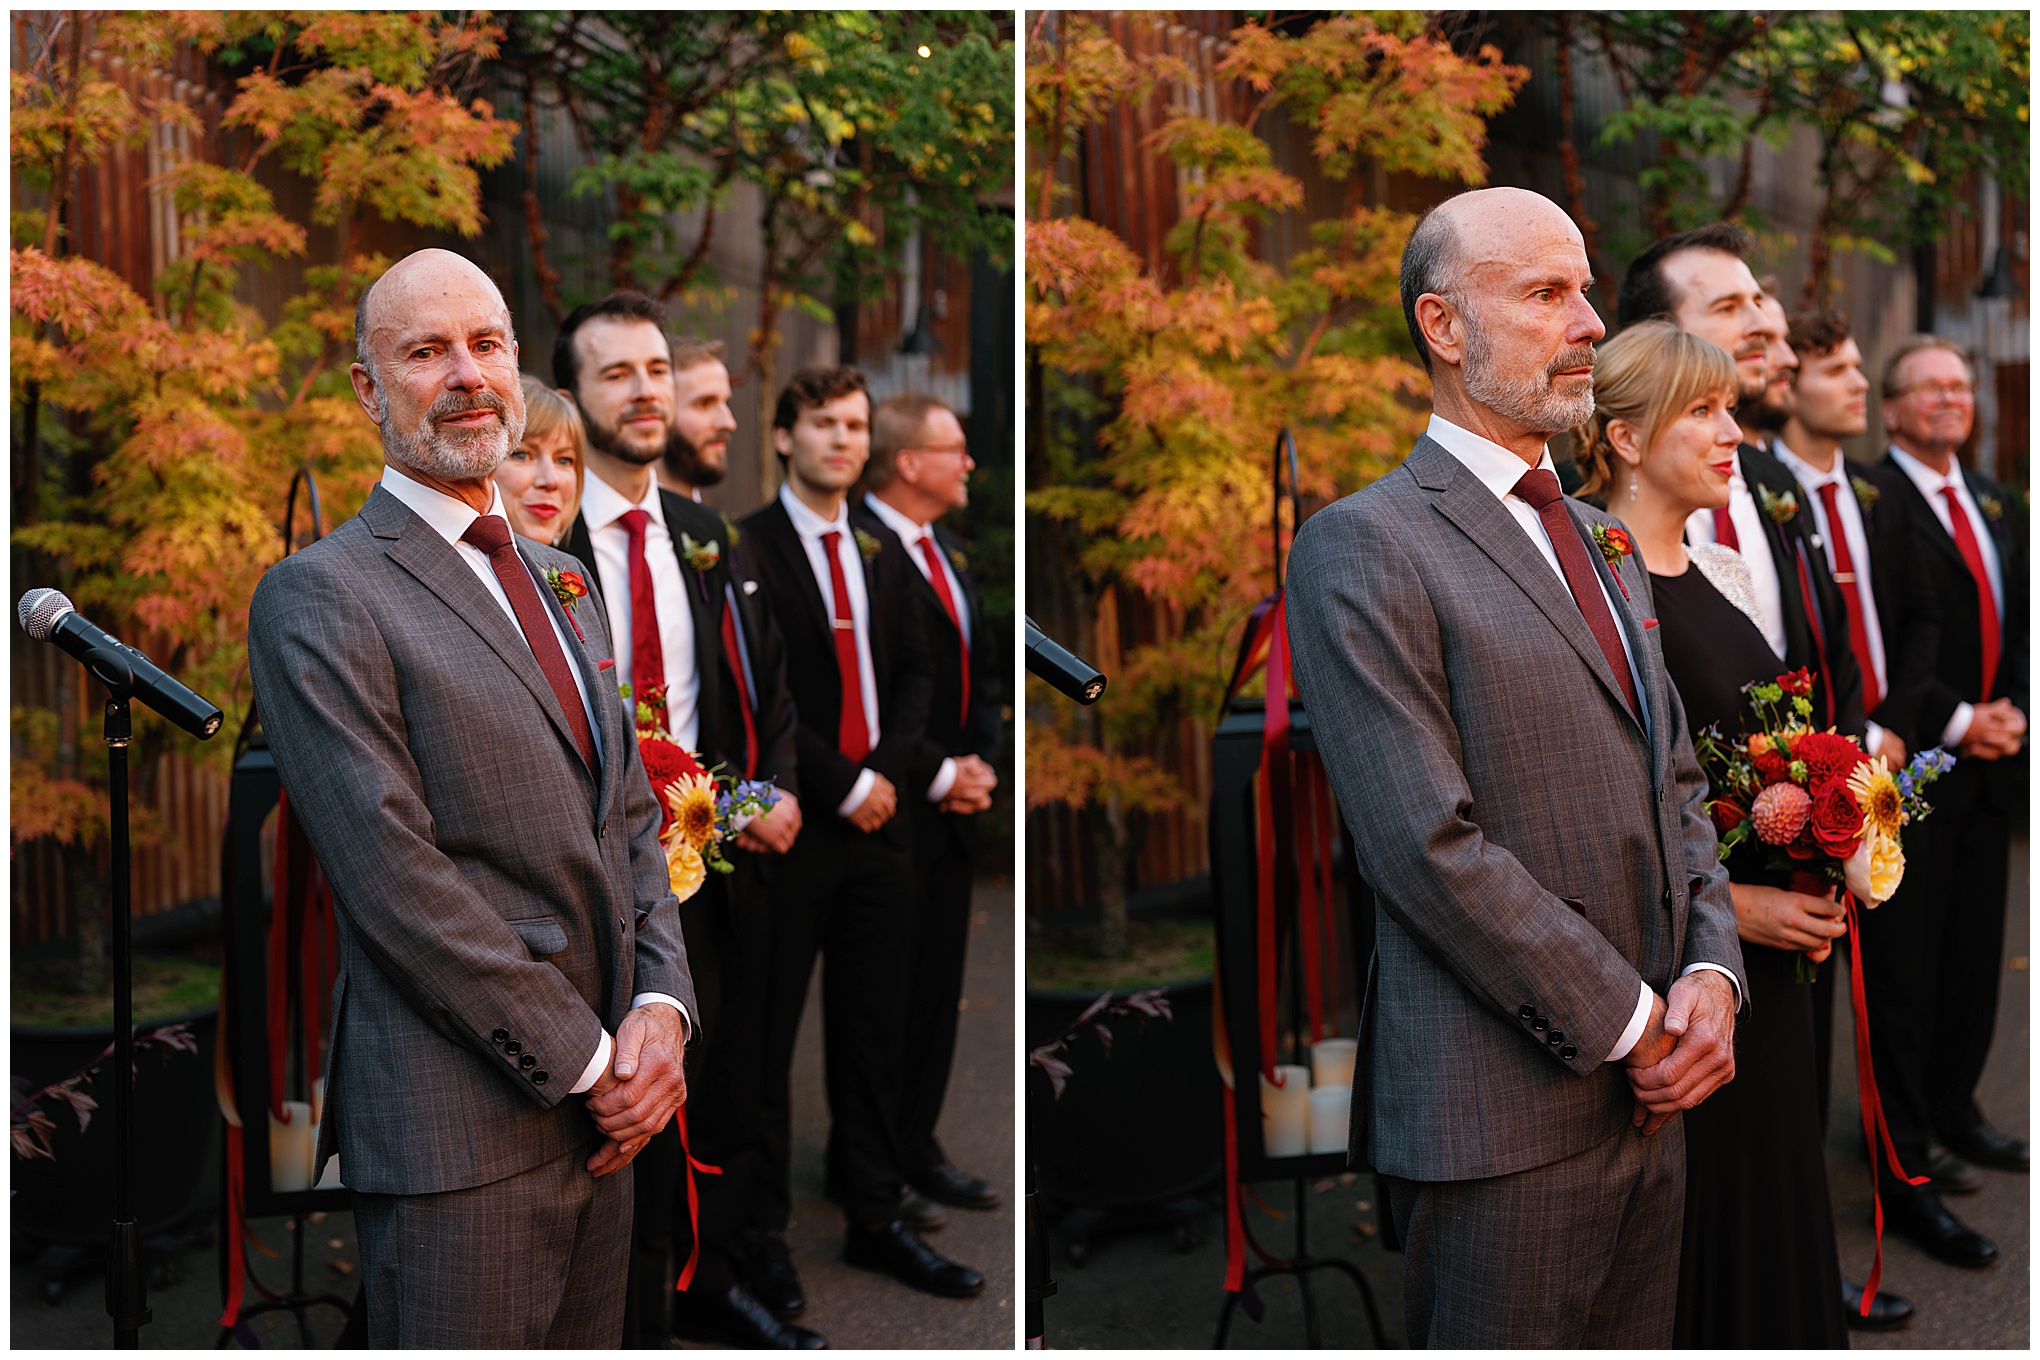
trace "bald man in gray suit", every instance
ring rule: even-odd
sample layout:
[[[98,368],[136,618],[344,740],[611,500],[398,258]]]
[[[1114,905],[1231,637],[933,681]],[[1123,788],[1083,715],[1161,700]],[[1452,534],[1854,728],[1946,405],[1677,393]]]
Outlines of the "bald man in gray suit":
[[[615,1347],[620,1342],[632,1203],[629,1162],[685,1098],[680,1057],[695,1000],[658,831],[661,821],[618,690],[601,663],[613,655],[599,600],[582,599],[568,613],[547,574],[579,567],[571,557],[511,536],[490,473],[523,435],[524,411],[509,315],[493,283],[464,258],[433,249],[402,259],[364,296],[357,317],[356,397],[383,437],[387,468],[359,515],[266,573],[251,604],[249,648],[256,698],[282,780],[336,896],[341,956],[318,1168],[336,1153],[355,1202],[373,1347]]]
[[[1405,1252],[1405,1312],[1411,1345],[1455,1348],[1669,1346],[1676,1298],[1685,1175],[1678,1116],[1730,1079],[1742,964],[1728,885],[1702,805],[1705,787],[1654,630],[1648,578],[1633,554],[1611,571],[1590,533],[1609,518],[1561,496],[1544,440],[1591,415],[1593,344],[1604,332],[1584,293],[1591,281],[1579,232],[1556,204],[1524,190],[1490,189],[1448,200],[1414,230],[1401,267],[1405,317],[1435,386],[1432,425],[1400,468],[1311,517],[1296,537],[1287,601],[1295,668],[1362,872],[1380,902],[1353,1100],[1352,1156],[1384,1173]]]

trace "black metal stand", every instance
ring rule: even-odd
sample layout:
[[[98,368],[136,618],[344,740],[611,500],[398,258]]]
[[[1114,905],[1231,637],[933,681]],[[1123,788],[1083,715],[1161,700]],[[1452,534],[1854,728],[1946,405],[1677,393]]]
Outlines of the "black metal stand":
[[[1033,1158],[1029,1156],[1026,1164],[1025,1213],[1027,1268],[1025,1314],[1025,1348],[1031,1350],[1046,1349],[1044,1300],[1057,1292],[1052,1278],[1049,1244],[1041,1219]],[[1027,1116],[1029,1143],[1033,1144],[1033,1091],[1028,1091]],[[1029,1088],[1033,1086],[1030,1069]]]
[[[261,1314],[288,1311],[294,1315],[302,1345],[308,1350],[314,1347],[307,1314],[310,1308],[323,1304],[336,1307],[345,1315],[351,1316],[354,1304],[331,1293],[311,1295],[306,1292],[304,1277],[304,1240],[307,1228],[307,1216],[301,1212],[291,1216],[292,1248],[292,1279],[290,1291],[283,1295],[243,1305],[237,1325],[232,1328],[221,1328],[215,1349],[224,1349],[240,1330],[248,1325],[251,1319]]]
[[[1310,1276],[1312,1272],[1329,1269],[1346,1273],[1359,1290],[1376,1350],[1387,1347],[1377,1306],[1369,1282],[1352,1262],[1338,1257],[1316,1258],[1307,1253],[1306,1185],[1302,1177],[1292,1181],[1295,1195],[1295,1255],[1286,1262],[1255,1268],[1246,1274],[1246,1283],[1249,1288],[1266,1279],[1284,1275],[1296,1277],[1303,1314],[1307,1346],[1312,1349],[1323,1348]],[[1228,1292],[1222,1304],[1213,1348],[1225,1349],[1233,1314],[1243,1295]]]

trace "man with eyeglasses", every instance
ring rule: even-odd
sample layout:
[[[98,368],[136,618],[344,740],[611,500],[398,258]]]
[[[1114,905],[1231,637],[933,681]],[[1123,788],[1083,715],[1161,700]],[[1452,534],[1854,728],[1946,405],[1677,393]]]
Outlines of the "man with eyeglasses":
[[[1908,1171],[1932,1176],[1926,1187],[1885,1184],[1883,1205],[1894,1228],[1941,1261],[1979,1268],[1997,1259],[1997,1246],[1951,1216],[1939,1196],[1981,1186],[1978,1166],[2020,1174],[2028,1169],[2028,1144],[1990,1127],[1974,1097],[1994,1032],[2003,951],[2011,832],[2024,798],[2027,689],[2027,573],[2023,506],[2002,484],[1959,464],[1957,454],[1974,427],[1974,378],[1964,353],[1947,339],[1920,334],[1900,343],[1885,368],[1881,411],[1892,440],[1886,459],[1862,473],[1877,500],[1901,502],[1910,515],[1934,596],[1939,636],[1917,725],[1922,742],[1940,742],[1959,757],[1930,793],[1934,816],[1906,829],[1907,870],[1901,891],[1883,909],[1863,916],[1863,956],[1873,1067],[1896,1148]]]

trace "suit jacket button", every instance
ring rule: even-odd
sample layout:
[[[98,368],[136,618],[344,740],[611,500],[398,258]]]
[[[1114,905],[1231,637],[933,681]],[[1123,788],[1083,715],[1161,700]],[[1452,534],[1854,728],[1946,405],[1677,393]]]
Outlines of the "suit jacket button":
[[[1532,1022],[1533,1029],[1539,1032],[1543,1032],[1548,1028],[1549,1024],[1548,1018],[1540,1015],[1535,1017]]]
[[[1547,1042],[1555,1046],[1562,1044],[1565,1037],[1563,1031],[1556,1029],[1552,1029],[1547,1037]]]
[[[607,827],[606,821],[598,826],[598,838],[606,838]]]
[[[1518,1013],[1520,1019],[1527,1020],[1534,1019],[1536,1012],[1534,1005],[1529,1003],[1526,1003],[1519,1007]]]
[[[509,1037],[509,1032],[504,1028],[498,1027],[492,1033],[491,1037],[494,1042],[500,1045],[505,1043]]]
[[[539,1070],[532,1073],[531,1080],[534,1085],[544,1085],[548,1079],[548,1073],[543,1070]]]
[[[527,1070],[534,1068],[537,1061],[536,1056],[528,1053],[523,1055],[519,1061],[520,1067]]]
[[[1561,1059],[1569,1062],[1577,1056],[1577,1050],[1575,1046],[1571,1044],[1565,1044],[1559,1048],[1558,1052]]]
[[[514,1057],[521,1053],[522,1048],[519,1042],[513,1040],[505,1044],[505,1052],[510,1056]]]

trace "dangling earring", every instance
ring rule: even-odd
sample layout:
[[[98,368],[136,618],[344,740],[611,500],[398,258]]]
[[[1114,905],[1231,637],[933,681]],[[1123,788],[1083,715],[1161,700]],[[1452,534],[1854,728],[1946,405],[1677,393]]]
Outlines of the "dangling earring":
[[[1639,479],[1637,474],[1633,469],[1632,474],[1629,495],[1632,500],[1636,499],[1639,494]]]

